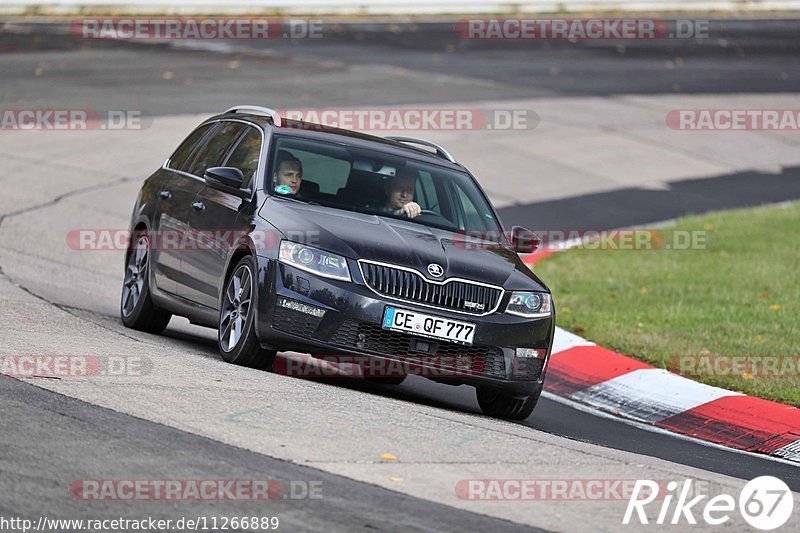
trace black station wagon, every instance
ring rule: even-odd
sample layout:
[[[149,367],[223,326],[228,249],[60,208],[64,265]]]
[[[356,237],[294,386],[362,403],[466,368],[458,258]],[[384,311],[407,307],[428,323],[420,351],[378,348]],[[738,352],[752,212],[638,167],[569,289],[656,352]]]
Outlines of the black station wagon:
[[[396,384],[412,372],[447,384],[475,386],[481,410],[491,416],[521,420],[531,415],[541,393],[554,334],[555,313],[549,288],[523,264],[518,254],[532,252],[539,243],[534,233],[519,226],[505,232],[493,207],[474,177],[442,147],[423,140],[401,137],[384,138],[298,121],[283,120],[273,109],[241,105],[201,123],[154,174],[144,181],[131,217],[131,236],[121,299],[121,319],[127,327],[154,333],[162,332],[173,314],[186,317],[193,323],[217,329],[220,354],[227,362],[270,370],[278,351],[299,351],[322,359],[336,354],[369,368],[370,362],[403,364],[400,376],[364,371],[366,379]]]

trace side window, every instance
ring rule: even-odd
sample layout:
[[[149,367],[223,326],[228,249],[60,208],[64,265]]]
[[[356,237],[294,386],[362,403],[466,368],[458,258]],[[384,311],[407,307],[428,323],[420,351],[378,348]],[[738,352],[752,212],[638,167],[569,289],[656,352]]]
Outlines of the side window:
[[[253,127],[247,127],[247,130],[223,166],[235,167],[242,171],[244,178],[243,188],[251,188],[254,182],[254,178],[258,167],[262,144],[262,135],[259,130]]]
[[[188,136],[172,155],[169,162],[168,168],[177,170],[188,171],[188,166],[187,162],[195,149],[205,135],[210,129],[213,124],[207,124],[198,128]]]
[[[237,122],[226,122],[221,125],[221,127],[212,132],[212,138],[202,147],[195,157],[191,167],[190,173],[200,177],[204,175],[206,169],[211,167],[218,166],[228,149],[247,126],[245,124]]]

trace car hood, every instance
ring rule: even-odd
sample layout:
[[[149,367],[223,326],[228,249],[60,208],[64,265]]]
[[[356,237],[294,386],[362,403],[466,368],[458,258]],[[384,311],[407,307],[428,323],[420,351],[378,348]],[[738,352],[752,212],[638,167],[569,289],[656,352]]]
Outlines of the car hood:
[[[428,279],[437,280],[454,277],[469,279],[520,290],[548,290],[520,260],[515,252],[504,247],[468,246],[462,235],[417,223],[270,197],[261,208],[260,215],[279,230],[287,239],[317,247],[353,259],[364,259],[413,268]],[[434,262],[444,268],[444,276],[434,277],[428,273],[428,266]]]

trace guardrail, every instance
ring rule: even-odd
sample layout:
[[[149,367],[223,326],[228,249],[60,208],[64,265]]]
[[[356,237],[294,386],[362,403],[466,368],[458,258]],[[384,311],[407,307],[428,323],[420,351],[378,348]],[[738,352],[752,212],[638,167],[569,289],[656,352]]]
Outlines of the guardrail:
[[[708,11],[723,12],[752,12],[791,11],[800,9],[800,0],[569,0],[256,0],[223,2],[218,0],[4,0],[0,8],[1,15],[84,15],[96,13],[151,14],[224,14],[228,15],[249,14],[291,15],[301,14],[334,15],[447,15],[474,13],[507,14],[569,12],[581,13],[600,12],[661,12],[665,11],[684,12]]]

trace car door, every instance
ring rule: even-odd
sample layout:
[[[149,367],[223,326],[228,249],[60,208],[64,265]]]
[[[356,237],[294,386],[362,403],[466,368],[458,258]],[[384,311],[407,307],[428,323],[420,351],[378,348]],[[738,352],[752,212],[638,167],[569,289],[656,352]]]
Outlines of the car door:
[[[160,171],[157,195],[158,202],[152,223],[151,262],[155,284],[158,289],[173,294],[177,294],[177,282],[180,276],[181,242],[188,229],[191,201],[203,187],[204,182],[188,173],[196,155],[202,149],[217,123],[209,123],[200,126],[191,133],[172,155]]]
[[[189,222],[191,234],[201,236],[198,247],[184,251],[181,264],[183,282],[179,288],[179,295],[207,307],[217,308],[221,280],[230,248],[237,241],[237,236],[250,230],[253,214],[252,195],[246,199],[205,186],[194,200]],[[244,177],[243,187],[254,191],[263,143],[262,129],[240,122],[231,122],[227,132],[237,131],[237,136],[231,139],[216,164],[208,166],[232,166],[240,169]]]

